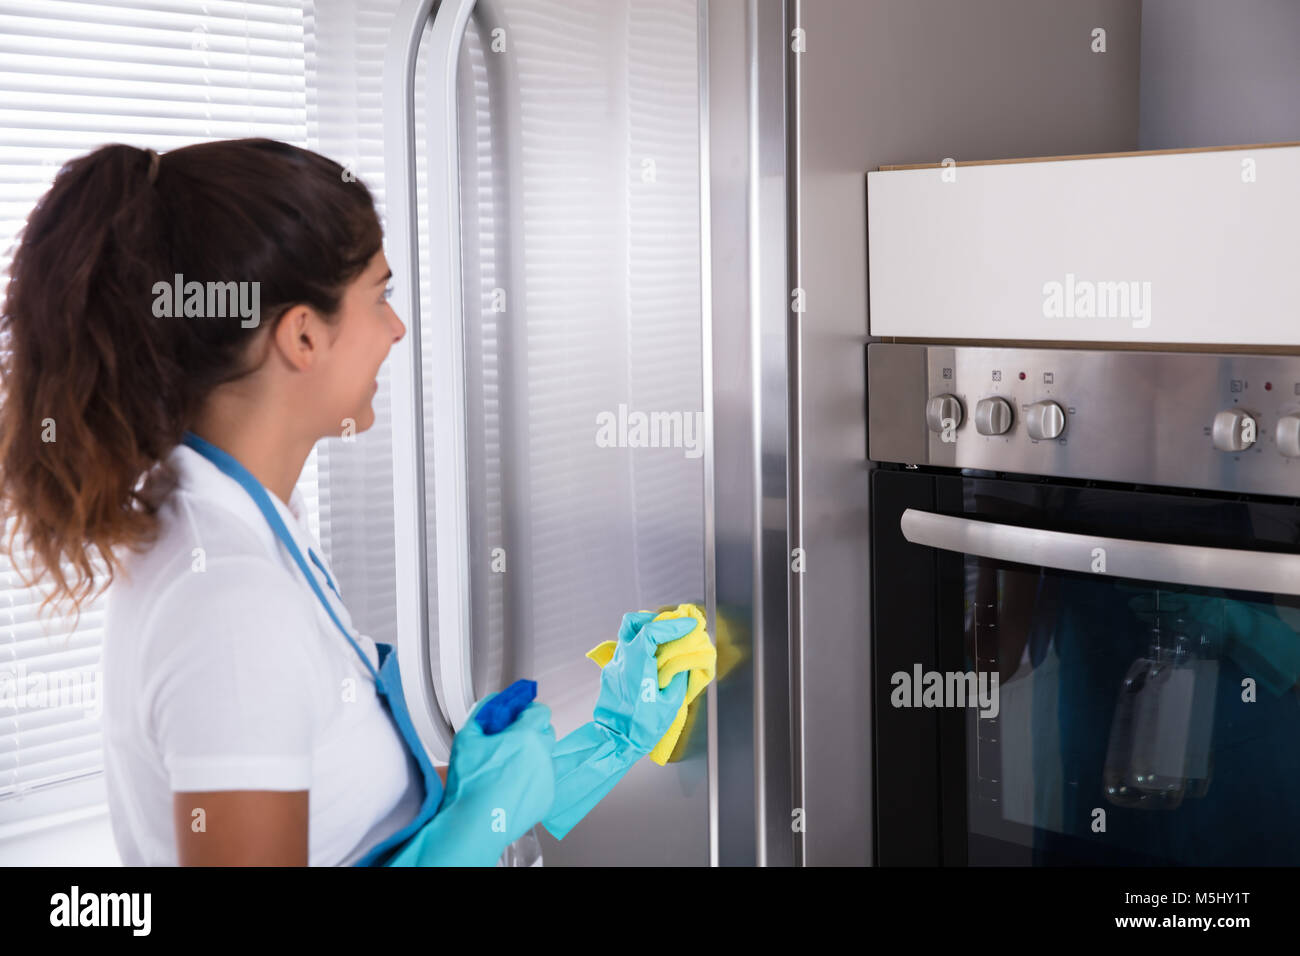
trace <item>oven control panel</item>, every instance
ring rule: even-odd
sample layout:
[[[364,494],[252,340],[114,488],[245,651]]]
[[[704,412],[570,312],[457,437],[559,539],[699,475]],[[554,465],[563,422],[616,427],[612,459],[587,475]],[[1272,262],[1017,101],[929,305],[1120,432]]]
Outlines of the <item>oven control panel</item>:
[[[870,458],[882,461],[1300,497],[1300,356],[1070,349],[1022,349],[875,343],[868,346],[868,433]]]

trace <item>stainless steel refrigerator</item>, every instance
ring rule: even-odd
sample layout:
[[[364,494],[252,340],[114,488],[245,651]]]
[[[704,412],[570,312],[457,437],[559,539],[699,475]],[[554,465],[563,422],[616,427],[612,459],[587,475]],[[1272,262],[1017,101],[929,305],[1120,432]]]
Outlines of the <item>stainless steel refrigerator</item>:
[[[705,608],[719,657],[717,681],[694,705],[681,741],[666,767],[645,759],[561,842],[537,826],[544,865],[794,864],[801,856],[799,644],[798,477],[788,449],[797,425],[798,310],[790,298],[786,127],[787,11],[784,3],[610,0],[409,0],[398,11],[384,63],[386,246],[397,283],[394,305],[410,331],[392,353],[394,503],[397,523],[398,637],[412,716],[433,755],[446,761],[452,735],[476,700],[522,677],[536,679],[559,738],[592,717],[600,670],[584,653],[615,635],[623,612],[694,602]]]

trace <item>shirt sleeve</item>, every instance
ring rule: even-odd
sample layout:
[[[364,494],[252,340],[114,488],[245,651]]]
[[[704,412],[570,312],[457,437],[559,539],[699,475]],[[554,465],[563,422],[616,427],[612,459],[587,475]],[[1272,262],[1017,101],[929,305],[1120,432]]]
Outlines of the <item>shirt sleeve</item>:
[[[266,559],[241,557],[211,561],[203,572],[190,571],[163,592],[143,633],[146,675],[143,705],[173,791],[266,790],[299,791],[310,788],[313,750],[325,693],[312,651],[319,639],[314,610],[283,568]]]

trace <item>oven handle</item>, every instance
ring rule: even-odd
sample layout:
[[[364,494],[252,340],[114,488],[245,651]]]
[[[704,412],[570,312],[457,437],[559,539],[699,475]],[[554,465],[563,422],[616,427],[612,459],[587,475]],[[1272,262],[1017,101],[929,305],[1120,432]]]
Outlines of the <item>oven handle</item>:
[[[906,508],[901,517],[900,530],[909,543],[1016,563],[1082,573],[1212,588],[1235,589],[1276,594],[1300,595],[1300,555],[1152,542],[1120,538],[1085,535],[1002,524]],[[1104,572],[1099,567],[1098,557],[1104,557]]]

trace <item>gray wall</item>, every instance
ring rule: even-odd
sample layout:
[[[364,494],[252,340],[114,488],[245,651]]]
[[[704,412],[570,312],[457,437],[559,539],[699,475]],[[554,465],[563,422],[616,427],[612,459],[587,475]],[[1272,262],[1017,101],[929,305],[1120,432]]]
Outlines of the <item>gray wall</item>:
[[[1295,0],[1144,0],[1142,7],[1140,122],[1139,149],[1154,149],[1300,141],[1300,3]]]
[[[871,859],[869,563],[864,354],[867,331],[865,172],[884,164],[970,160],[1137,149],[1140,7],[1131,0],[800,0],[808,51],[801,56],[801,220],[797,225],[807,310],[804,317],[803,440],[806,570],[804,619],[807,764],[805,860],[810,865],[863,864]],[[1093,27],[1108,30],[1108,53],[1089,52]]]

